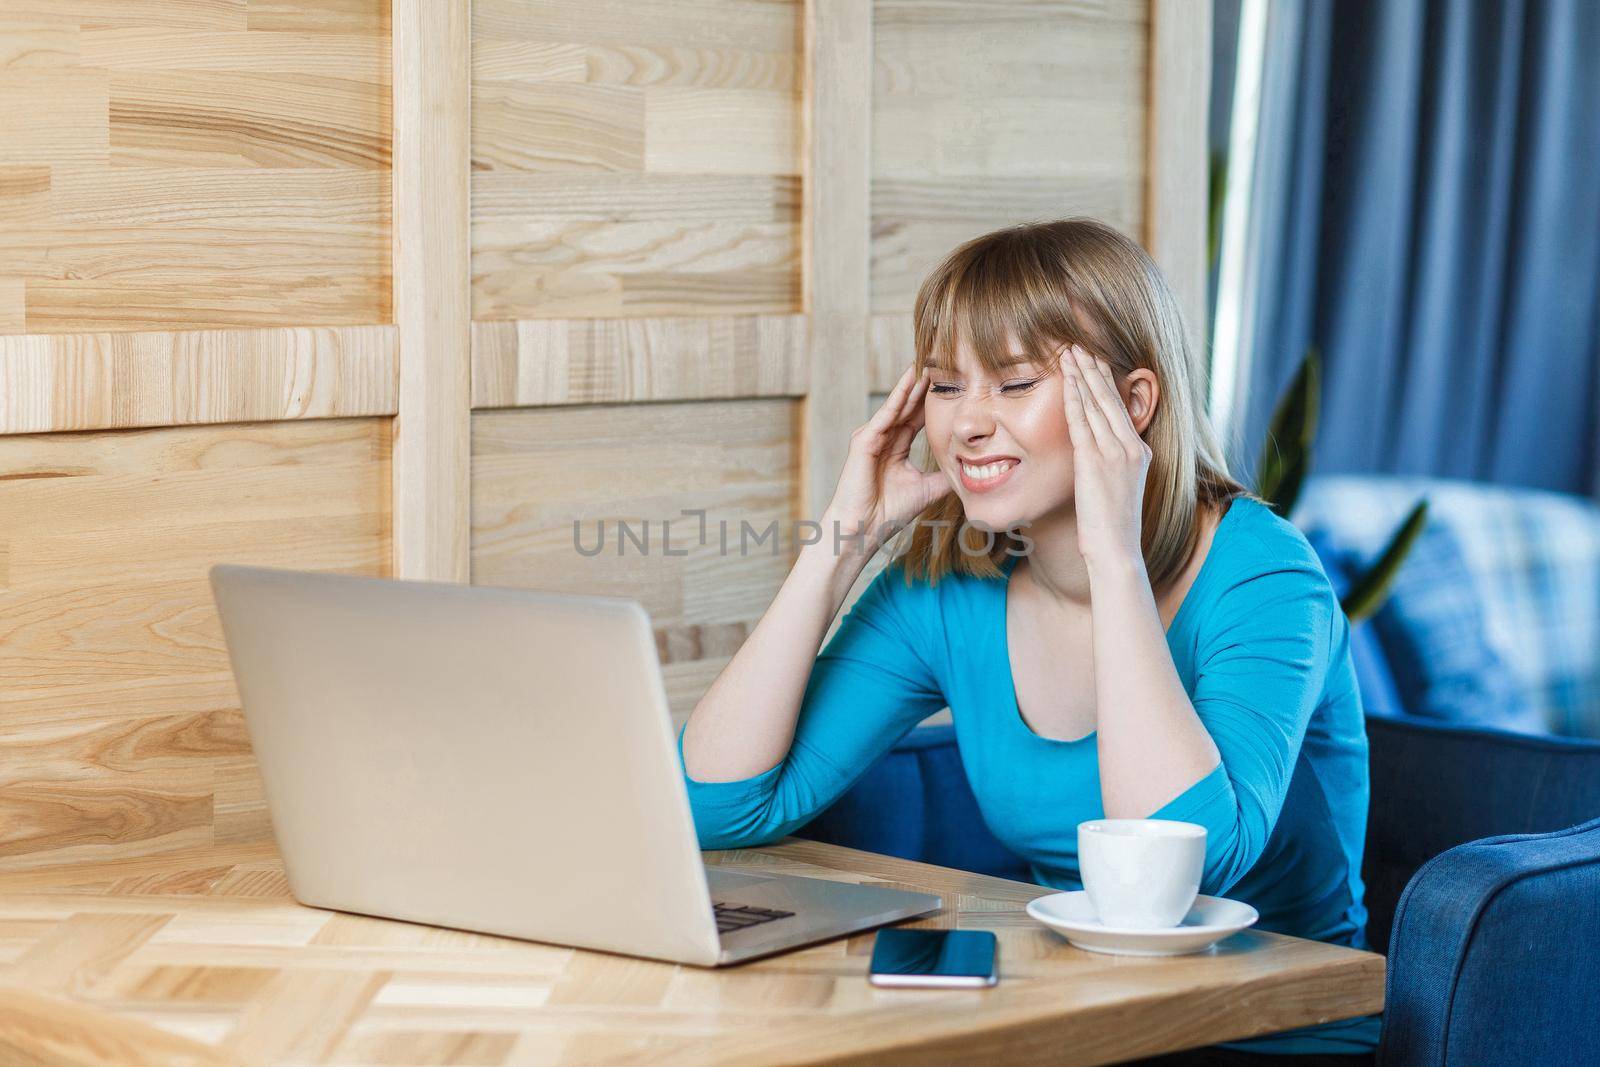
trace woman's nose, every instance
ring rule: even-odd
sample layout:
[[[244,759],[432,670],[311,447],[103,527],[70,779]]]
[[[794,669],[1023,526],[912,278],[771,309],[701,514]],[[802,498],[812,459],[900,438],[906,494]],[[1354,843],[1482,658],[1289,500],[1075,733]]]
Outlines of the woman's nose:
[[[991,398],[986,390],[974,392],[960,398],[952,425],[954,432],[962,438],[970,440],[987,436],[994,431],[994,417]]]

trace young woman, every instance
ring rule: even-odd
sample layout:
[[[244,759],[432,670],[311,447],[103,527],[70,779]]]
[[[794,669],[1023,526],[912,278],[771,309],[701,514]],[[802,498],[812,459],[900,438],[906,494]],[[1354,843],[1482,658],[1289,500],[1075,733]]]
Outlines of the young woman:
[[[1047,886],[1077,890],[1076,825],[1102,816],[1191,820],[1209,830],[1202,893],[1245,899],[1262,913],[1261,928],[1359,947],[1365,923],[1360,868],[1368,795],[1366,736],[1343,613],[1315,554],[1298,530],[1229,476],[1203,411],[1202,370],[1172,293],[1145,252],[1110,226],[1079,218],[1006,228],[961,245],[925,279],[914,306],[916,358],[881,408],[856,432],[818,543],[805,547],[764,617],[694,710],[678,739],[688,793],[703,848],[757,846],[794,831],[829,805],[901,736],[934,711],[949,706],[965,769],[987,825]],[[1238,1043],[1253,1052],[1362,1056],[1376,1046],[1377,1016]],[[870,582],[819,656],[822,638],[869,559],[908,523],[909,547]],[[924,429],[933,470],[916,469],[908,450]],[[1225,1062],[1237,1052],[1213,1048],[1205,1062]]]

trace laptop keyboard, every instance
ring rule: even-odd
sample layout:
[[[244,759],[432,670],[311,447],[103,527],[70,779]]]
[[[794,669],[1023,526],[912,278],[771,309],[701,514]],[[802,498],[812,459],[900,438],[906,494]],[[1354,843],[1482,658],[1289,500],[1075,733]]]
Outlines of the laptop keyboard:
[[[719,933],[726,933],[778,919],[794,915],[794,912],[726,902],[713,901],[713,908]]]

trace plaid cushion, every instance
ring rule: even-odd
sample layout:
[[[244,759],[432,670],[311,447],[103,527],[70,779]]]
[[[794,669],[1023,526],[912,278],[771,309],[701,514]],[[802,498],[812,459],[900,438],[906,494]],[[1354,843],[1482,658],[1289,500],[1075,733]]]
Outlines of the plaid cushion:
[[[1410,714],[1453,722],[1543,734],[1548,725],[1504,660],[1487,641],[1483,609],[1464,559],[1449,526],[1431,521],[1423,530],[1391,586],[1389,596],[1370,622],[1376,631],[1404,707]]]
[[[1430,523],[1446,528],[1465,566],[1467,589],[1482,613],[1485,643],[1510,670],[1545,730],[1573,736],[1600,737],[1600,505],[1583,498],[1539,490],[1433,478],[1341,475],[1308,478],[1292,517],[1299,527],[1325,533],[1362,568],[1374,560],[1417,499],[1430,499]],[[1416,582],[1407,581],[1405,615],[1417,644],[1414,649],[1384,647],[1394,669],[1399,655],[1425,655],[1432,646],[1422,628],[1430,618],[1440,628],[1442,647],[1459,641],[1464,618],[1459,580],[1428,580],[1423,563]]]

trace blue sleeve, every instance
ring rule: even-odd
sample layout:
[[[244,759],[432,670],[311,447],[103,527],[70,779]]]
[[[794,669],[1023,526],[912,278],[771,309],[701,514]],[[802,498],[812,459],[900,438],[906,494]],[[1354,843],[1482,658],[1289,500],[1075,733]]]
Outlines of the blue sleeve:
[[[915,617],[929,607],[930,588],[906,589],[900,567],[891,563],[873,579],[841,621],[833,637],[815,660],[802,700],[791,750],[778,765],[747,779],[724,782],[699,782],[682,771],[701,848],[709,849],[748,847],[768,843],[794,831],[832,803],[899,739],[920,722],[946,705],[941,688],[923,657],[917,635],[928,630],[928,619]],[[677,752],[683,770],[683,729],[679,730]]]
[[[1198,651],[1192,704],[1221,754],[1220,765],[1149,817],[1196,822],[1208,829],[1202,894],[1222,895],[1256,864],[1279,817],[1312,713],[1321,699],[1330,663],[1335,612],[1342,610],[1322,569],[1310,560],[1275,562],[1271,569],[1233,579],[1212,605]]]

